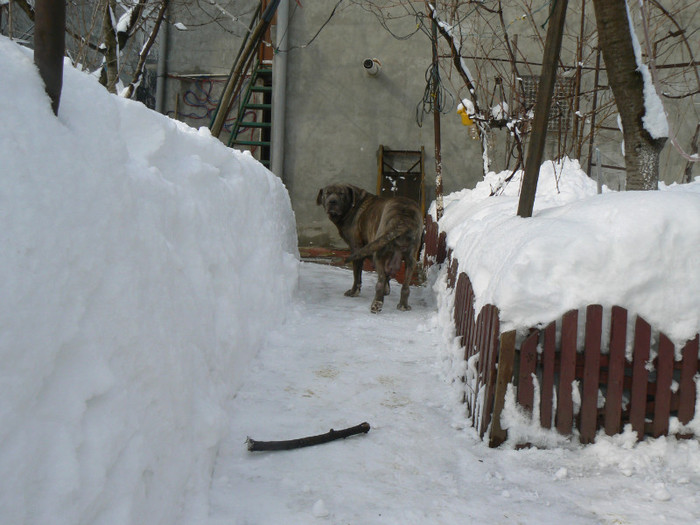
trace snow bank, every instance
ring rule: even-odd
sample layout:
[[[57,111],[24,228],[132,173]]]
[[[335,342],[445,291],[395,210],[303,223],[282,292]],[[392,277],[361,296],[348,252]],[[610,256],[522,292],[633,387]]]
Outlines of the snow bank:
[[[294,217],[286,191],[280,181],[252,158],[226,148],[204,130],[197,131],[145,109],[141,104],[111,96],[92,79],[66,65],[59,118],[54,117],[30,53],[0,36],[0,112],[3,124],[0,128],[0,269],[3,275],[0,292],[0,523],[46,524],[203,523],[207,514],[207,491],[224,424],[223,404],[234,396],[246,364],[261,345],[268,329],[282,320],[297,281],[298,266]]]
[[[523,329],[551,322],[567,311],[591,304],[618,305],[640,315],[679,345],[700,331],[700,180],[690,184],[665,187],[653,192],[597,193],[595,184],[580,168],[577,162],[568,159],[559,164],[545,163],[541,169],[533,218],[525,219],[516,216],[520,174],[504,187],[504,180],[511,173],[490,174],[472,190],[464,190],[445,197],[445,213],[439,224],[440,229],[447,232],[447,244],[472,282],[476,298],[476,310],[489,303],[500,307],[502,330]],[[497,188],[496,196],[488,196]]]

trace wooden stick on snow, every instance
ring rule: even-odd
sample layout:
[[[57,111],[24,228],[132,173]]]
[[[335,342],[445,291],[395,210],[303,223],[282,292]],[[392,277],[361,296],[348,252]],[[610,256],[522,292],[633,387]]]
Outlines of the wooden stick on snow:
[[[248,437],[246,441],[247,445],[249,451],[265,451],[288,450],[310,446],[329,442],[334,440],[341,439],[354,435],[369,432],[371,426],[366,421],[356,426],[336,431],[331,429],[328,433],[324,434],[283,441],[258,441]]]

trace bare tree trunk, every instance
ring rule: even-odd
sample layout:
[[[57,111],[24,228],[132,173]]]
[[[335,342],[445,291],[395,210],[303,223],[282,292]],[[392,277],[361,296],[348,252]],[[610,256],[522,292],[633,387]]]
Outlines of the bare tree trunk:
[[[118,80],[118,56],[119,52],[116,31],[113,21],[113,16],[116,16],[115,11],[116,4],[115,0],[106,0],[103,23],[103,36],[106,78],[104,80],[104,84],[110,93],[116,93],[116,87]]]
[[[533,132],[529,143],[517,213],[521,217],[527,218],[532,216],[540,168],[544,151],[549,116],[556,79],[557,66],[559,61],[568,0],[556,0],[551,9],[543,57],[543,63],[537,95],[533,125]]]
[[[659,155],[666,141],[666,137],[654,138],[644,126],[642,119],[646,111],[644,96],[644,81],[635,57],[630,25],[625,0],[593,0],[598,31],[599,43],[606,67],[608,78],[622,122],[625,151],[626,177],[626,190],[653,190],[658,188],[659,170]]]
[[[693,156],[697,156],[698,150],[698,140],[700,136],[700,123],[698,123],[696,127],[695,132],[691,140],[690,154]],[[694,162],[692,161],[688,161],[685,168],[684,173],[684,178],[683,182],[688,183],[692,182],[692,170]]]
[[[61,0],[57,1],[51,0],[37,0],[35,6],[34,53],[34,61],[44,82],[46,91],[51,99],[53,112],[57,116],[62,88],[63,66],[63,61],[65,50],[65,2]]]
[[[160,5],[153,28],[146,43],[143,47],[139,56],[139,60],[132,80],[122,94],[126,98],[131,98],[135,93],[137,87],[141,80],[146,61],[151,48],[155,42],[158,33],[168,7],[170,0],[161,0]]]

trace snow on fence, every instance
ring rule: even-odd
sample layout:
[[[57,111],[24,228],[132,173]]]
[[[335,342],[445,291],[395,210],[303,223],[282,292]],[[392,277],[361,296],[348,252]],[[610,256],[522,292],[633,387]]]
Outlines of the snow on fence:
[[[700,370],[698,334],[677,352],[673,343],[661,332],[654,332],[645,320],[637,315],[633,325],[628,323],[628,311],[615,305],[606,313],[601,305],[591,305],[580,311],[570,311],[543,329],[534,329],[516,346],[516,332],[500,333],[498,308],[486,304],[477,315],[474,309],[474,293],[468,276],[459,270],[458,260],[451,258],[448,269],[448,286],[455,288],[454,323],[467,363],[464,400],[474,426],[482,438],[488,433],[489,446],[497,446],[507,438],[507,431],[502,428],[500,418],[509,384],[513,385],[517,404],[539,421],[541,428],[553,428],[566,436],[578,432],[581,443],[591,443],[600,428],[610,435],[621,432],[626,424],[630,424],[639,437],[668,435],[672,416],[685,426],[694,418],[697,394],[696,377]],[[450,258],[445,251],[444,235],[439,235],[435,224],[429,216],[426,225],[425,263],[441,263]],[[603,325],[604,313],[610,320],[610,330],[606,333]]]

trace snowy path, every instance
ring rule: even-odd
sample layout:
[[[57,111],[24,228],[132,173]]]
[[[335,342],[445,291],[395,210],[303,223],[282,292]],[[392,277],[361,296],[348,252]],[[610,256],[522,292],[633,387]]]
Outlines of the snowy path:
[[[410,313],[395,310],[399,290],[393,289],[379,316],[368,312],[375,275],[365,273],[362,297],[349,299],[342,295],[352,282],[350,271],[308,263],[302,264],[299,297],[287,323],[271,335],[270,343],[254,361],[231,409],[229,438],[220,447],[210,495],[210,524],[290,525],[316,523],[349,524],[495,524],[700,523],[700,499],[696,495],[699,481],[697,441],[683,444],[680,451],[665,459],[662,452],[624,454],[624,447],[589,447],[585,450],[490,450],[468,429],[459,428],[465,423],[452,387],[443,377],[432,289],[425,287],[412,287]],[[341,441],[288,452],[248,453],[245,446],[246,435],[261,440],[289,439],[355,425],[367,420],[372,426],[370,433]]]

